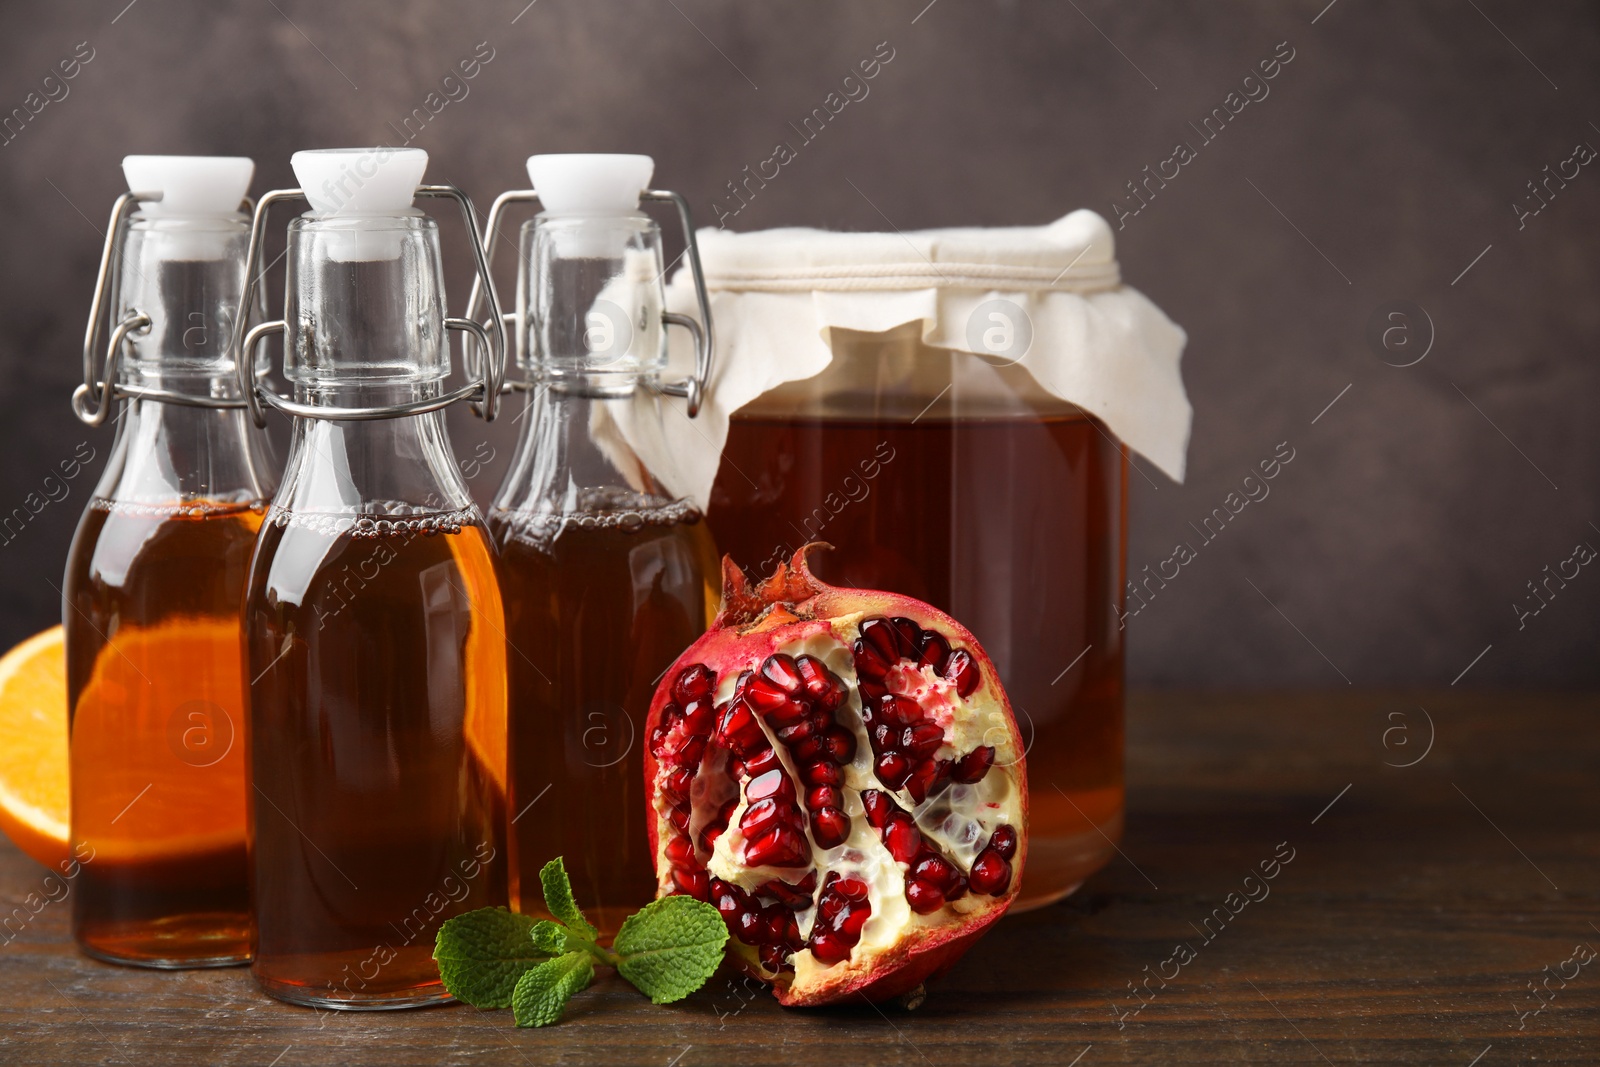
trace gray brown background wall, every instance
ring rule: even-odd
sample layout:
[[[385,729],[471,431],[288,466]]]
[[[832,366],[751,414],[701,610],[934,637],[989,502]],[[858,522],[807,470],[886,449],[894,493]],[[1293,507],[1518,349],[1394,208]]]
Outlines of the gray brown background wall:
[[[1600,166],[1586,166],[1535,216],[1516,216],[1526,185],[1600,137],[1600,7],[1578,2],[1301,0],[1268,3],[954,0],[762,5],[715,0],[500,0],[448,3],[7,2],[0,17],[0,112],[10,112],[84,41],[94,56],[0,153],[0,512],[17,506],[86,441],[100,458],[0,550],[0,643],[54,622],[65,548],[111,438],[79,427],[67,408],[106,209],[121,187],[120,158],[130,152],[251,154],[258,162],[256,189],[293,184],[287,161],[294,149],[404,140],[404,122],[481,43],[493,56],[412,139],[433,154],[430,178],[460,183],[482,201],[523,181],[529,151],[628,150],[654,154],[659,183],[685,192],[708,223],[728,181],[758,161],[883,41],[894,51],[865,98],[851,103],[729,223],[740,230],[798,223],[857,229],[1040,223],[1085,205],[1113,218],[1130,182],[1166,158],[1283,41],[1293,61],[1117,233],[1125,275],[1190,331],[1183,372],[1196,410],[1188,483],[1177,487],[1143,464],[1132,477],[1131,570],[1156,563],[1283,441],[1297,454],[1264,501],[1252,504],[1129,624],[1134,682],[1209,685],[1450,684],[1474,685],[1591,686],[1600,680],[1600,567],[1586,567],[1538,614],[1518,621],[1528,582],[1600,538],[1597,338],[1600,334]],[[1425,360],[1403,369],[1382,361],[1365,336],[1375,309],[1398,299],[1422,306],[1435,334]],[[492,487],[509,453],[509,426],[496,426],[478,488]],[[460,423],[457,450],[468,454],[484,430]]]

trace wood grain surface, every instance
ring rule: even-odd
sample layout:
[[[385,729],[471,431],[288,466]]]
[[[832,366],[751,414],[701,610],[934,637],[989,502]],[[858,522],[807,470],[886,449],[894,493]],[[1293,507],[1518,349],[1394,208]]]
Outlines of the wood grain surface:
[[[724,974],[681,1005],[655,1008],[613,976],[574,999],[562,1024],[542,1030],[516,1030],[508,1014],[460,1006],[396,1013],[321,1013],[284,1006],[257,992],[246,969],[161,973],[96,964],[73,950],[66,903],[48,905],[0,945],[0,1063],[301,1065],[306,1064],[823,1064],[1413,1064],[1479,1066],[1600,1063],[1600,962],[1576,962],[1600,948],[1600,697],[1430,693],[1247,695],[1140,694],[1129,707],[1129,827],[1118,858],[1063,904],[1003,920],[913,1012],[864,1004],[823,1011],[791,1011]],[[6,914],[40,889],[46,872],[0,842],[0,901]]]

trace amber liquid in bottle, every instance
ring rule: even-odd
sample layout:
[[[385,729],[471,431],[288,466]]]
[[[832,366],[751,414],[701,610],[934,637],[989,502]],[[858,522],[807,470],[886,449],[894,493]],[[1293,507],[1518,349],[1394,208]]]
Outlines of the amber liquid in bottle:
[[[187,967],[241,962],[249,950],[250,916],[246,866],[244,726],[238,603],[264,504],[193,501],[165,506],[95,500],[87,511],[73,542],[66,578],[70,759],[76,854],[83,862],[73,892],[75,933],[85,952],[111,961]]]
[[[512,697],[508,736],[512,789],[508,804],[512,904],[519,911],[544,916],[537,871],[550,859],[562,855],[578,902],[607,939],[627,916],[654,897],[656,882],[646,835],[643,766],[645,719],[659,676],[705,629],[717,601],[704,579],[718,573],[714,546],[697,510],[683,502],[629,510],[626,501],[601,501],[592,490],[583,515],[545,522],[513,512],[496,511],[489,520],[501,553],[501,575],[507,611],[508,667]]]
[[[1075,414],[912,420],[915,407],[902,418],[733,417],[708,519],[719,543],[745,569],[765,573],[801,544],[819,539],[835,546],[810,558],[815,573],[830,583],[891,590],[922,598],[957,617],[977,635],[1001,672],[1027,747],[1030,843],[1021,903],[1038,905],[1065,895],[1108,860],[1123,826],[1123,646],[1118,617],[1124,579],[1125,456],[1120,446],[1087,417]]]
[[[252,852],[258,924],[255,978],[274,995],[299,1003],[336,1006],[392,1000],[395,1008],[445,997],[431,952],[443,920],[476,907],[503,904],[504,644],[500,599],[488,537],[474,511],[424,515],[421,508],[356,518],[284,513],[274,508],[262,532],[247,603],[253,736],[272,740],[252,746]]]

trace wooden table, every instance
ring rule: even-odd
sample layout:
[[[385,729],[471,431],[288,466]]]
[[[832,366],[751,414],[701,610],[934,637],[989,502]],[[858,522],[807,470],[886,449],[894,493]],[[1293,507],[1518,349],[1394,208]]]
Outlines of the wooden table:
[[[722,976],[681,1005],[657,1009],[612,977],[575,999],[563,1024],[540,1031],[514,1029],[508,1014],[456,1007],[413,1012],[319,1015],[259,995],[245,970],[158,973],[101,965],[77,955],[69,942],[66,904],[48,906],[0,952],[0,1063],[297,1064],[829,1064],[1390,1064],[1471,1065],[1600,1064],[1600,961],[1580,966],[1574,946],[1600,946],[1600,698],[1444,693],[1212,696],[1141,694],[1129,709],[1129,826],[1121,857],[1064,904],[1004,920],[913,1012],[867,1006],[794,1013]],[[7,912],[41,883],[43,869],[0,845],[0,896]],[[1266,883],[1258,865],[1293,852]],[[1546,981],[1542,1011],[1528,986]]]

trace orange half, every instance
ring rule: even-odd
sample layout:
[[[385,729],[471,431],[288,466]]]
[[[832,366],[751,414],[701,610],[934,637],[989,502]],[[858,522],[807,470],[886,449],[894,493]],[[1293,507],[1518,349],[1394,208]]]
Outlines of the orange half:
[[[65,862],[69,855],[69,780],[67,703],[63,628],[56,626],[26,640],[0,658],[0,830],[26,854],[52,869]]]

